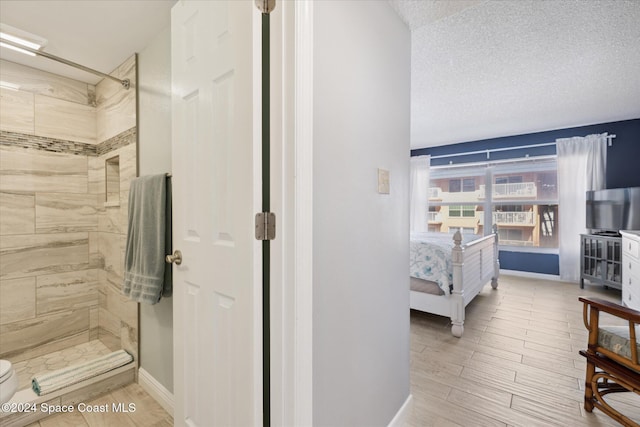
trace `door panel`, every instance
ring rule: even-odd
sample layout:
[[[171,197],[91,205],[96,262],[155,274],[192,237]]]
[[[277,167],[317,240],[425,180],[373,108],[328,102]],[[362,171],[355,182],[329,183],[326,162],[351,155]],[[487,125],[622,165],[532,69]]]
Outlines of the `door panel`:
[[[255,206],[253,80],[253,30],[255,9],[251,1],[181,1],[172,10],[172,130],[174,211],[174,247],[182,251],[184,263],[174,267],[175,425],[201,426],[254,425],[256,403],[260,398],[260,390],[256,388],[256,357],[260,357],[255,338],[258,313],[254,308],[255,277],[261,277],[256,270],[255,254],[260,245],[253,239]]]

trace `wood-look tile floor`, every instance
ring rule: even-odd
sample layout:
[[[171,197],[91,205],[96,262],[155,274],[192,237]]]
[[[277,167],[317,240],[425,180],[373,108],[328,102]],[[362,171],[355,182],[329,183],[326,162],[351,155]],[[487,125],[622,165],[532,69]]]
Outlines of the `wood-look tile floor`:
[[[582,305],[577,300],[579,295],[596,296],[614,301],[620,300],[620,292],[589,285],[583,291],[575,284],[528,279],[502,275],[498,289],[493,291],[488,285],[467,308],[464,335],[459,340],[450,334],[449,318],[411,311],[411,390],[413,397],[413,408],[408,423],[408,427],[545,426],[600,426],[611,427],[619,425],[598,410],[587,414],[582,407],[584,385],[585,361],[577,352],[586,346],[587,334],[582,322]],[[89,406],[117,403],[134,403],[137,411],[128,413],[78,413],[53,415],[27,427],[88,426],[93,427],[128,426],[173,426],[173,418],[136,383],[89,401]],[[627,415],[640,422],[640,397],[627,394],[615,397]]]
[[[582,321],[582,304],[577,300],[580,295],[594,296],[615,301],[620,301],[620,291],[586,285],[584,290],[575,284],[531,279],[503,275],[496,291],[487,286],[467,307],[463,338],[455,338],[450,333],[449,319],[411,310],[411,390],[413,397],[413,407],[409,422],[411,427],[490,426],[619,426],[616,422],[598,410],[588,413],[583,409],[583,396],[586,362],[577,352],[586,347],[587,333]],[[618,410],[640,423],[640,396],[624,392],[611,398],[619,402]]]
[[[105,404],[111,411],[107,413],[75,411],[71,413],[52,415],[26,427],[136,427],[173,427],[173,418],[149,395],[137,384],[131,384],[103,395],[90,401],[84,402],[87,406],[103,408]],[[129,404],[133,404],[135,408],[131,407],[128,413],[112,411],[113,405],[121,403],[129,409]]]

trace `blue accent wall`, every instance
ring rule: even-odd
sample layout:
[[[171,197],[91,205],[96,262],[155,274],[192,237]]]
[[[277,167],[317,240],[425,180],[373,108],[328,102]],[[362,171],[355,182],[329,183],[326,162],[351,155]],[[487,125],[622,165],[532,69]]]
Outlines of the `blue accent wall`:
[[[504,250],[499,250],[500,269],[521,271],[545,274],[554,275],[559,275],[559,257],[557,254],[539,253],[515,252]]]
[[[556,139],[604,133],[615,134],[612,146],[608,147],[607,154],[606,188],[640,187],[640,118],[629,120],[612,122],[512,136],[465,142],[443,146],[412,150],[410,156],[429,155],[434,156],[484,150],[554,142]],[[515,252],[500,250],[500,262],[503,269],[558,275],[559,271],[558,255],[554,254]],[[513,150],[491,153],[491,160],[518,157],[528,154],[532,156],[555,154],[555,145],[521,150]],[[448,164],[451,160],[455,163],[488,161],[485,153],[481,154],[432,160],[432,165]]]

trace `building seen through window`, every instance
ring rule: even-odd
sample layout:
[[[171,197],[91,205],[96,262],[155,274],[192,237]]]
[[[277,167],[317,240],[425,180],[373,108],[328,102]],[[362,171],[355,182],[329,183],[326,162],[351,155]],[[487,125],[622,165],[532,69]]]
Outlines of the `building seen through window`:
[[[460,229],[477,234],[483,234],[495,224],[499,229],[500,245],[558,248],[558,223],[557,169],[555,157],[516,159],[512,161],[495,163],[431,167],[427,218],[429,231],[450,232]],[[485,224],[486,218],[485,211],[490,212],[490,224]]]

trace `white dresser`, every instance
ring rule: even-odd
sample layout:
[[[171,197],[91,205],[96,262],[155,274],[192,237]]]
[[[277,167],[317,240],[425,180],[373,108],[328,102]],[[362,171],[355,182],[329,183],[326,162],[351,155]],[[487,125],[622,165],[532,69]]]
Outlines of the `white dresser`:
[[[633,231],[621,231],[622,237],[622,301],[624,305],[640,311],[640,229]]]

